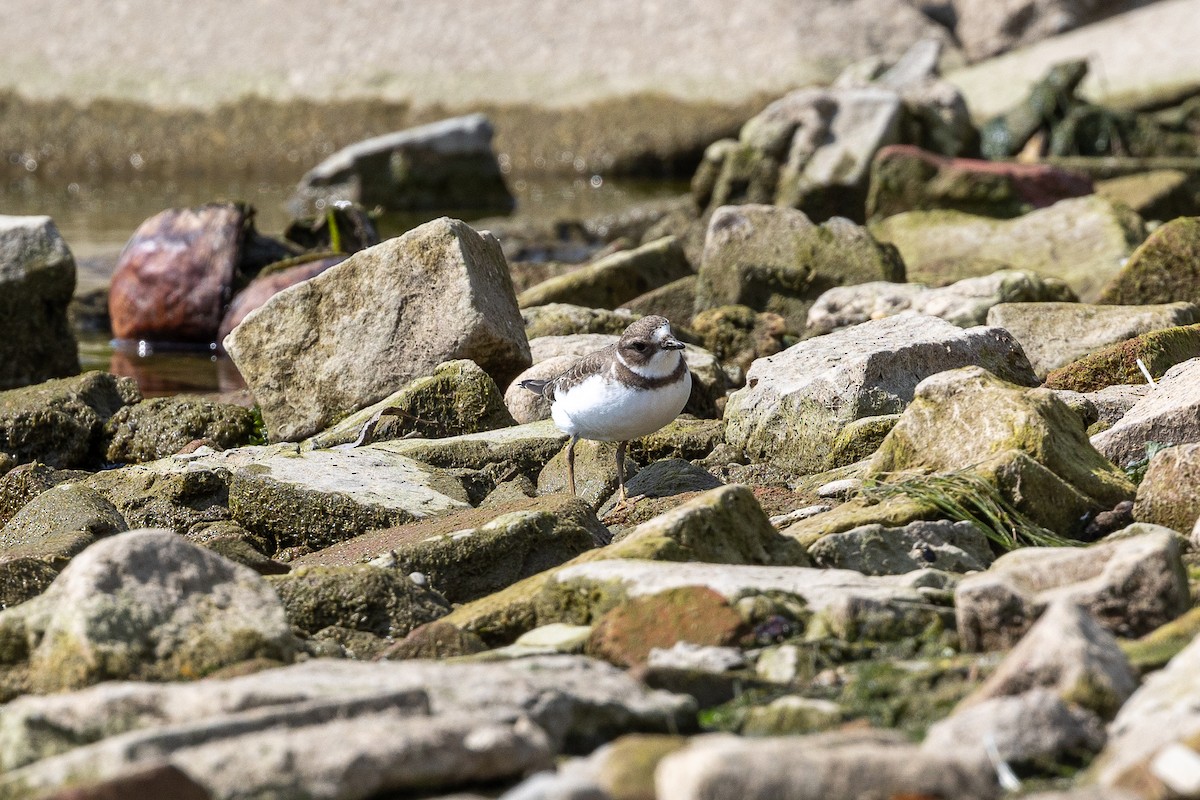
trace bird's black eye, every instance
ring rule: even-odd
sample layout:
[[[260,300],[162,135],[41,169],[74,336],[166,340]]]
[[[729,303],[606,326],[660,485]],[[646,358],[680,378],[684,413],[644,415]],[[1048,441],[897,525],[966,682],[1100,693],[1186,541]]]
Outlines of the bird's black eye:
[[[646,348],[646,344],[640,341],[636,341],[631,344],[631,347],[638,352],[643,352]]]

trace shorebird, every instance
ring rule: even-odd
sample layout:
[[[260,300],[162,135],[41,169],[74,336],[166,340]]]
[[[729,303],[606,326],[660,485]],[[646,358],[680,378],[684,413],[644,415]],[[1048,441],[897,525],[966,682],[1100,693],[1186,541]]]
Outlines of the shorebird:
[[[616,343],[584,355],[557,376],[543,380],[524,380],[518,385],[545,398],[551,403],[551,415],[556,426],[571,437],[566,450],[568,478],[572,494],[576,494],[574,475],[574,447],[579,438],[617,443],[616,462],[619,489],[618,504],[627,503],[623,468],[625,451],[629,441],[650,434],[671,422],[684,408],[691,391],[691,375],[682,356],[684,345],[673,334],[669,320],[661,316],[646,316],[631,324]]]

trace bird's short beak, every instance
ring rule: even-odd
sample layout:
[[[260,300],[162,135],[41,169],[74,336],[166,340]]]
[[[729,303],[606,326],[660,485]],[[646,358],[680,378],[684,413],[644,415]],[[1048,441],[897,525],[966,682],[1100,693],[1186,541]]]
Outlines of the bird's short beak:
[[[660,348],[668,350],[680,350],[685,348],[685,344],[672,336],[667,336],[660,344]]]

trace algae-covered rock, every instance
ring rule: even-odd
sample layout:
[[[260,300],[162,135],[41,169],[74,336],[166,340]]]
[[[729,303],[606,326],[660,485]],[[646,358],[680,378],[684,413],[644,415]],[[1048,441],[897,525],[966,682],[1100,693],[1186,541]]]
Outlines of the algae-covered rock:
[[[786,347],[785,341],[789,333],[786,321],[776,313],[758,312],[746,306],[732,305],[701,311],[692,319],[691,328],[706,349],[713,353],[722,364],[731,364],[746,370],[756,358],[774,355]]]
[[[987,572],[965,577],[955,590],[958,631],[963,647],[970,650],[995,650],[1013,646],[1028,630],[1053,600],[1067,599],[1086,609],[1107,631],[1123,637],[1140,636],[1182,614],[1192,605],[1177,538],[1163,529],[1128,538],[1102,542],[1085,548],[1022,548],[999,557]]]
[[[835,569],[849,569],[868,575],[904,574],[919,569],[929,568],[960,573],[985,570],[993,559],[988,540],[980,530],[970,522],[932,521],[917,521],[898,528],[886,528],[878,524],[867,525],[824,536],[809,548],[809,554],[817,566]]]
[[[1133,516],[1139,521],[1161,525],[1182,533],[1189,533],[1200,518],[1200,442],[1161,449],[1151,458],[1143,480],[1138,487]]]
[[[1133,498],[1134,485],[1089,443],[1081,419],[1049,390],[1023,388],[1004,381],[980,368],[969,367],[933,375],[918,386],[914,398],[871,461],[867,473],[876,477],[904,471],[945,472],[968,469],[995,483],[1020,511],[1043,527],[1065,534],[1081,527],[1081,517],[1088,512],[1111,509],[1118,502]]]
[[[1110,386],[1134,384],[1145,384],[1145,376],[1136,362],[1140,359],[1154,380],[1159,380],[1171,367],[1200,355],[1200,325],[1186,325],[1152,331],[1100,349],[1048,373],[1044,384],[1047,388],[1064,389],[1080,392],[1094,392]]]
[[[1001,267],[1023,270],[1064,280],[1083,302],[1096,302],[1108,280],[1122,270],[1122,264],[1144,237],[1143,222],[1131,211],[1094,195],[1061,201],[1010,220],[999,220],[947,210],[905,212],[874,223],[869,228],[876,240],[894,245],[903,259],[908,280],[942,286],[960,279],[988,274]]]
[[[589,307],[612,309],[649,291],[693,273],[677,237],[665,237],[630,251],[622,251],[604,257],[593,263],[535,285],[521,293],[517,299],[521,309],[553,303],[572,303]]]
[[[850,465],[867,458],[873,454],[898,420],[899,413],[865,417],[851,421],[840,430],[830,445],[825,461],[826,469],[834,469]]]
[[[421,439],[389,440],[372,445],[374,449],[419,461],[438,468],[486,470],[501,475],[519,474],[535,476],[552,457],[562,450],[568,436],[557,429],[550,420],[540,420],[525,424],[478,433],[438,439]]]
[[[594,308],[566,303],[548,303],[544,305],[524,307],[521,312],[527,336],[531,340],[538,337],[590,333],[620,335],[641,314],[634,314],[626,310],[610,310],[603,308]],[[683,324],[687,321],[680,318],[679,323]]]
[[[69,483],[59,485],[35,497],[0,529],[0,558],[32,557],[42,559],[60,569],[74,556],[99,539],[127,530],[126,522],[115,506],[97,492],[82,485]]]
[[[0,392],[0,450],[7,453],[20,463],[39,461],[51,467],[66,468],[95,466],[104,458],[104,425],[120,408],[142,400],[135,381],[100,372],[88,372],[75,377],[52,380],[32,386]]]
[[[1100,302],[1120,304],[1139,304],[1183,302],[1200,303],[1200,217],[1183,217],[1169,221],[1155,230],[1131,255],[1121,271],[1113,277],[1100,294]]]
[[[1091,437],[1092,445],[1113,462],[1123,467],[1131,466],[1148,456],[1148,446],[1182,444],[1200,441],[1200,396],[1196,391],[1200,375],[1200,356],[1172,367],[1157,381],[1154,391],[1148,393],[1111,427]]]
[[[304,565],[287,574],[266,578],[278,594],[290,624],[311,635],[329,626],[338,626],[386,637],[402,637],[418,626],[442,617],[449,611],[450,605],[438,594],[413,582],[405,572],[366,564],[337,566]]]
[[[279,293],[246,318],[224,342],[260,407],[271,440],[299,440],[390,394],[449,359],[471,359],[503,386],[529,364],[528,346],[506,262],[498,242],[490,235],[481,235],[459,220],[440,218],[356,254],[322,274]]]
[[[103,539],[75,557],[41,596],[0,614],[0,629],[24,631],[32,683],[42,692],[75,688],[110,679],[139,678],[175,680],[201,677],[223,666],[257,656],[290,661],[296,646],[277,596],[257,573],[190,543],[168,530],[136,530]]]
[[[405,575],[418,571],[427,578],[429,585],[454,603],[469,602],[560,564],[609,540],[609,533],[583,501],[569,496],[546,496],[517,504],[517,508],[493,509],[487,516],[493,517],[480,525],[478,512],[467,512],[426,524],[374,531],[298,559],[298,565],[345,564],[383,556],[389,567]]]
[[[58,575],[59,570],[43,559],[34,557],[1,557],[0,562],[0,611],[22,603],[44,592]]]
[[[360,444],[407,437],[438,438],[486,431],[514,424],[495,381],[470,360],[457,360],[437,365],[432,374],[418,378],[384,400],[352,414],[334,426],[309,440],[314,447],[325,448],[354,441]]]
[[[756,311],[781,315],[791,330],[802,331],[809,308],[822,293],[831,287],[877,280],[903,281],[906,267],[894,250],[877,242],[867,230],[841,217],[816,225],[801,210],[763,205],[719,207],[711,216],[699,271],[695,313],[727,305],[745,305]]]
[[[105,423],[104,434],[108,442],[105,457],[109,462],[136,463],[156,460],[176,453],[193,440],[208,439],[222,450],[248,444],[254,432],[254,415],[249,409],[231,404],[214,402],[200,397],[181,396],[153,398],[120,409]]]
[[[1018,302],[997,305],[988,312],[987,324],[1006,329],[1019,341],[1037,375],[1041,377],[1086,355],[1146,333],[1200,322],[1200,306],[1190,303],[1126,306],[1072,303]]]
[[[1037,382],[1018,344],[1002,329],[981,327],[965,330],[934,317],[898,316],[866,323],[802,342],[777,355],[756,361],[747,374],[747,386],[731,394],[725,409],[725,441],[744,451],[752,461],[766,461],[802,475],[822,471],[835,438],[847,424],[858,419],[898,413],[904,410],[921,378],[946,370],[971,364],[980,365],[1019,383],[1032,385]]]
[[[76,374],[80,368],[76,341],[68,323],[67,308],[75,288],[76,268],[74,257],[51,218],[46,216],[0,216],[0,389],[8,389]]]
[[[6,524],[13,516],[38,495],[61,483],[84,480],[92,474],[81,470],[61,470],[36,462],[15,467],[0,477],[0,525]]]
[[[169,528],[182,535],[197,525],[230,520],[228,497],[229,475],[227,471],[204,467],[200,462],[165,460],[107,470],[88,476],[80,482],[98,492],[116,507],[129,525],[134,528]]]

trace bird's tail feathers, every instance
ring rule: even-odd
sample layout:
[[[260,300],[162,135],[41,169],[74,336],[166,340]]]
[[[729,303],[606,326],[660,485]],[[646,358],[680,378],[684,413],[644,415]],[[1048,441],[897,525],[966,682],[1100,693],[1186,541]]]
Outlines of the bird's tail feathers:
[[[546,387],[551,381],[544,379],[527,379],[522,381],[518,384],[520,387],[536,394],[543,395]]]

